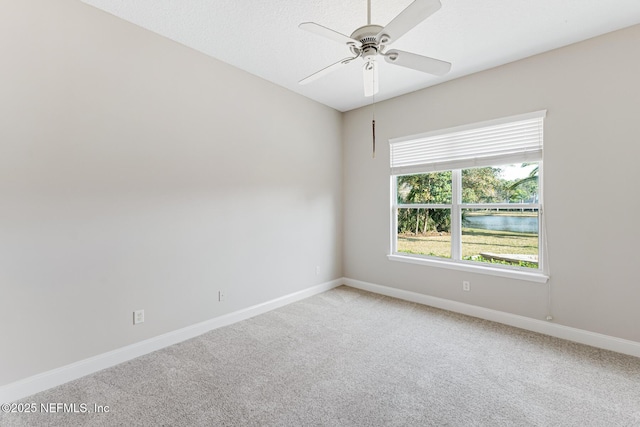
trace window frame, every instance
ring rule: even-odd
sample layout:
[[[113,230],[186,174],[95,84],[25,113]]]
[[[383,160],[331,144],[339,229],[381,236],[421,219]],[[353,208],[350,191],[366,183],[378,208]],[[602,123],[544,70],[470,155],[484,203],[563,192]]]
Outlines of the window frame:
[[[434,169],[426,167],[422,172],[398,173],[390,172],[390,232],[389,260],[483,274],[542,283],[546,283],[549,279],[548,268],[546,260],[546,241],[544,217],[543,161],[541,157],[538,162],[538,202],[534,203],[515,204],[518,208],[533,209],[538,209],[538,269],[523,267],[484,263],[462,259],[462,228],[461,215],[463,209],[504,208],[514,209],[514,203],[462,203],[462,170],[476,167],[471,165],[465,167],[445,169]],[[397,248],[398,240],[398,210],[403,208],[418,209],[450,209],[451,215],[451,258],[446,258],[398,252]],[[431,204],[427,203],[407,204],[398,203],[397,183],[400,176],[443,171],[452,171],[452,197],[451,204]],[[496,167],[511,163],[525,162],[530,161],[525,155],[518,161],[517,156],[509,158],[509,162],[502,162],[498,158],[493,165],[482,165]],[[506,124],[510,118],[498,119]],[[409,140],[413,137],[404,137],[403,141]],[[470,128],[474,125],[468,125],[464,128]],[[446,129],[441,134],[448,134]]]

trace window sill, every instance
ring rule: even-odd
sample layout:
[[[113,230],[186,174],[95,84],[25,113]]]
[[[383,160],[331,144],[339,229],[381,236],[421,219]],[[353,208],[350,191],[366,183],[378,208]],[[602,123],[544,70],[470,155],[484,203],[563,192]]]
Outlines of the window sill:
[[[547,283],[549,276],[541,272],[531,272],[519,270],[502,268],[498,268],[481,265],[474,265],[464,262],[449,261],[444,261],[431,258],[401,254],[392,254],[388,255],[388,260],[409,263],[434,267],[443,268],[473,273],[484,274],[521,280],[540,283]]]

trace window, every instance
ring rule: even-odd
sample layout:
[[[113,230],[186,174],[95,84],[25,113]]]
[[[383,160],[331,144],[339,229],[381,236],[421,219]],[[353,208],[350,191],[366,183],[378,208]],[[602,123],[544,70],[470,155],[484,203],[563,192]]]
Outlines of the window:
[[[419,135],[391,140],[391,176],[392,206],[391,259],[480,272],[537,281],[547,281],[544,260],[544,244],[542,198],[542,169],[543,123],[545,111],[533,113]]]

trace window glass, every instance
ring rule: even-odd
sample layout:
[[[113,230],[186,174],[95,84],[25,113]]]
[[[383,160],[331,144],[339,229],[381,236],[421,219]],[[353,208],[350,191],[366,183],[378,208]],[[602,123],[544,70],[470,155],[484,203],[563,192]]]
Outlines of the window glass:
[[[397,202],[400,204],[450,204],[452,199],[451,171],[439,172],[411,175],[397,176]]]
[[[451,209],[403,208],[398,208],[398,216],[397,251],[404,253],[423,255],[445,258],[451,258]]]
[[[472,168],[462,170],[462,203],[472,204],[485,203],[538,203],[538,174],[539,166],[537,162],[495,166],[495,167]]]
[[[462,209],[462,228],[461,232],[462,250],[462,259],[482,262],[532,268],[538,268],[539,242],[538,236],[539,224],[538,208],[513,209]]]
[[[397,215],[396,252],[442,258],[454,258],[454,253],[457,261],[489,263],[499,266],[539,269],[539,208],[538,181],[539,163],[520,163],[514,164],[400,176],[396,177],[397,187]],[[452,212],[456,212],[456,227],[452,223]],[[458,182],[458,188],[454,187],[453,182]],[[452,230],[459,230],[457,234],[452,234]]]

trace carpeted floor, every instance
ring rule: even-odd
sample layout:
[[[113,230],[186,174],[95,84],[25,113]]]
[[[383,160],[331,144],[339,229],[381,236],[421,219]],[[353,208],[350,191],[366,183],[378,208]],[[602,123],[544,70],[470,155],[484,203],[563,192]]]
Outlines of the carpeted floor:
[[[90,425],[253,426],[382,426],[640,426],[640,359],[601,350],[510,327],[341,286],[330,291],[176,345],[27,398],[20,402],[87,405],[85,414],[79,405],[77,413],[0,414],[0,426]],[[109,408],[109,413],[93,413],[94,404]]]

